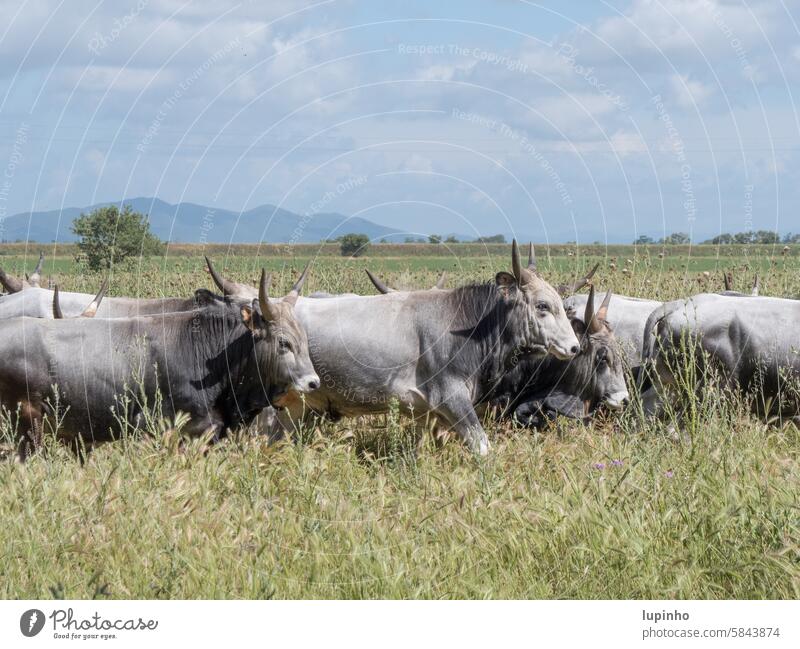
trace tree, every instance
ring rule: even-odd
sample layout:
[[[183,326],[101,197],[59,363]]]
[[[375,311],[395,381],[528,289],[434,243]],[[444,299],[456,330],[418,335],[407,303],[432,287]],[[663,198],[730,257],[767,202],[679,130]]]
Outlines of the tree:
[[[357,257],[365,253],[369,245],[369,237],[365,234],[347,234],[339,237],[341,255],[347,257]]]
[[[442,241],[442,237],[436,234],[432,234],[428,236],[428,243],[435,244],[440,244]]]
[[[645,235],[641,235],[634,241],[634,245],[647,245],[655,243],[654,239],[649,236]]]
[[[716,236],[711,239],[702,242],[706,244],[721,245],[727,245],[733,243],[734,239],[733,235],[727,233],[723,233]]]
[[[659,243],[671,245],[682,245],[689,244],[691,240],[688,234],[681,232],[677,232],[669,235],[663,239]]]
[[[499,234],[491,236],[479,237],[474,241],[477,243],[504,243],[506,242],[505,238],[503,234]]]
[[[780,243],[780,237],[778,233],[773,231],[763,230],[758,230],[754,235],[755,243],[766,244],[775,244]]]
[[[73,221],[71,229],[80,239],[77,245],[81,256],[92,270],[107,269],[129,257],[157,255],[163,253],[163,244],[150,230],[147,216],[134,211],[129,205],[125,205],[121,212],[116,205],[99,208],[87,214],[82,214]]]
[[[445,243],[450,244],[460,243],[455,235],[450,235],[445,239]]]

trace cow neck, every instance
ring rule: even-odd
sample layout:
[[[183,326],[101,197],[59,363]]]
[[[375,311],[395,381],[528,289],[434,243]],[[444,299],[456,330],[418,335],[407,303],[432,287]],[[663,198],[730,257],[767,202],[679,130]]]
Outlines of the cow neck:
[[[239,314],[221,312],[217,309],[206,309],[192,312],[186,323],[192,343],[193,366],[195,377],[206,393],[211,391],[216,400],[227,402],[240,402],[252,388],[252,383],[256,383],[263,392],[262,382],[258,376],[258,366],[254,338],[249,329],[242,323]]]
[[[479,392],[484,395],[496,384],[509,369],[513,356],[523,347],[526,339],[527,313],[524,303],[520,298],[510,299],[503,297],[495,284],[478,284],[454,289],[448,297],[455,314],[454,325],[450,331],[460,338],[468,338],[471,344],[463,347],[469,366],[467,370],[477,377]]]

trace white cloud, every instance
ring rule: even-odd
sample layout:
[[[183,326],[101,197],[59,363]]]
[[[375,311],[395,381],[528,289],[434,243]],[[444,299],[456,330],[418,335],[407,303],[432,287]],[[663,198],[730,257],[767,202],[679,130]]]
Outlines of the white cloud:
[[[706,101],[714,92],[713,87],[700,81],[691,79],[686,75],[673,74],[670,78],[670,83],[673,95],[677,103],[684,108],[690,109],[702,106]]]

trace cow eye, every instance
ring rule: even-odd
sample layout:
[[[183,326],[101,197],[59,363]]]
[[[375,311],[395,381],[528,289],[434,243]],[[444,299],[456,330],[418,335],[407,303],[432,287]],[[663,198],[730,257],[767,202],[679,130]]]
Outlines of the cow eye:
[[[536,309],[541,313],[551,312],[550,311],[550,305],[546,302],[538,302],[536,305]]]
[[[284,339],[280,339],[279,342],[279,350],[283,352],[289,352],[293,351],[292,345],[291,344],[288,340]]]
[[[607,362],[607,357],[606,350],[601,348],[597,352],[596,356],[598,364],[602,364]]]

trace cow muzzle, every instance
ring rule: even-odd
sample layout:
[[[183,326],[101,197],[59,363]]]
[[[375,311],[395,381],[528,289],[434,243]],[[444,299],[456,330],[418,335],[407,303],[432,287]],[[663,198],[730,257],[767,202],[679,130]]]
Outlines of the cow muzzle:
[[[319,376],[315,373],[304,376],[296,381],[296,391],[303,393],[311,392],[318,389],[321,385]]]
[[[580,352],[580,348],[576,343],[568,348],[552,342],[548,348],[548,352],[560,360],[571,360]]]
[[[626,391],[621,391],[619,392],[611,393],[604,398],[603,402],[606,407],[613,411],[619,411],[625,408],[629,402],[629,393]]]

